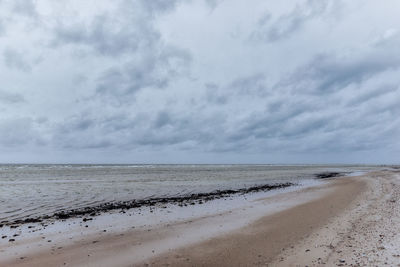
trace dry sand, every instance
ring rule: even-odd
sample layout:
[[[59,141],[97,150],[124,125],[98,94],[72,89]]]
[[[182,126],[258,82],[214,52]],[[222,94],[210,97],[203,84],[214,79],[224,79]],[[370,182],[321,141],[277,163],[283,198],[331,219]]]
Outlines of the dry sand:
[[[32,249],[39,240],[29,240],[29,245],[21,243],[31,249],[15,252],[14,256],[9,253],[7,257],[0,255],[0,266],[194,266],[343,266],[347,265],[360,266],[380,266],[386,264],[393,266],[400,264],[400,215],[400,174],[393,171],[381,171],[357,177],[333,179],[326,184],[293,192],[286,192],[255,201],[250,205],[225,212],[143,230],[137,229],[120,233],[82,235],[84,238],[75,238],[68,244]],[[0,247],[0,251],[9,252],[14,243]]]

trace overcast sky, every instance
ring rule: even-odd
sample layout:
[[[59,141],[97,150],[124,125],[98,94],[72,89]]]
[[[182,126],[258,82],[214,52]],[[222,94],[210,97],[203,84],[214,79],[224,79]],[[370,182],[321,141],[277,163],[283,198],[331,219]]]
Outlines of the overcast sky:
[[[381,1],[365,0],[344,1],[334,0],[248,0],[131,0],[110,1],[94,0],[0,0],[0,162],[105,163],[400,163],[400,0]]]

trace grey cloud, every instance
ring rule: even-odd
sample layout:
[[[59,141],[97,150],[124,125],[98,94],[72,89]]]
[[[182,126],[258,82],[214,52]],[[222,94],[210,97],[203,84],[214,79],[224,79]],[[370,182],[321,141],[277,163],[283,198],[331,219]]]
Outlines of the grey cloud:
[[[80,73],[76,75],[75,75],[73,79],[74,84],[79,85],[81,85],[87,83],[88,79],[89,78],[85,75],[81,73]]]
[[[213,83],[207,83],[205,84],[206,90],[206,97],[207,103],[213,103],[221,105],[226,104],[228,100],[229,96],[227,93],[221,91],[220,87],[217,84]]]
[[[372,44],[375,48],[382,49],[391,50],[396,49],[396,48],[400,42],[400,37],[399,30],[395,28],[391,28],[386,30],[383,34],[374,40]]]
[[[274,42],[288,37],[295,32],[301,29],[308,21],[313,19],[317,16],[324,14],[329,8],[333,1],[325,0],[306,0],[303,4],[297,5],[291,12],[282,15],[275,19],[271,13],[267,12],[258,20],[258,27],[255,31],[251,33],[250,38],[253,40],[259,41]]]
[[[209,146],[213,147],[218,139],[218,135],[223,133],[223,125],[224,121],[217,115],[210,117],[205,116],[200,114],[196,115],[199,110],[195,109],[193,111],[189,111],[186,113],[172,113],[160,112],[152,119],[153,123],[148,125],[145,134],[138,136],[141,138],[135,139],[138,145],[155,146],[171,146],[175,145],[180,146],[189,143],[196,146],[201,145],[206,147]],[[191,145],[185,147],[185,149],[189,149]]]
[[[28,118],[15,118],[11,119],[6,119],[0,120],[0,144],[6,147],[19,146],[29,144],[38,140],[38,134],[35,132],[32,119]]]
[[[100,96],[104,95],[108,97],[113,97],[123,101],[125,97],[133,94],[139,90],[146,87],[155,88],[164,88],[169,85],[170,81],[186,74],[189,68],[191,60],[191,56],[185,51],[171,47],[166,47],[158,54],[157,52],[151,53],[146,53],[141,60],[133,60],[122,66],[110,68],[101,74],[98,79],[98,84],[96,88],[96,93]]]
[[[160,34],[154,29],[152,24],[154,17],[154,13],[165,12],[172,10],[174,8],[177,1],[173,0],[163,1],[119,1],[119,8],[111,13],[97,14],[90,23],[78,22],[71,23],[68,21],[60,22],[54,29],[54,38],[52,42],[52,46],[57,47],[65,45],[78,45],[86,47],[93,50],[101,55],[113,57],[131,53],[140,52],[143,50],[155,50],[160,41]]]
[[[395,121],[399,122],[398,116],[400,115],[400,105],[397,104],[400,98],[400,87],[398,86],[395,88],[397,89],[390,92],[384,92],[377,97],[370,101],[362,102],[366,115],[372,117],[370,118],[376,120],[373,122],[378,123],[383,123],[382,118],[384,118],[388,121],[385,121],[387,125],[391,125]],[[388,119],[393,116],[397,120]]]
[[[247,139],[251,138],[260,139],[267,139],[272,138],[296,136],[317,129],[310,126],[323,127],[322,119],[311,116],[309,120],[305,115],[313,113],[316,108],[311,101],[306,102],[289,100],[282,98],[280,104],[272,103],[275,107],[272,111],[270,106],[266,106],[265,111],[257,114],[251,114],[243,119],[238,125],[240,125],[232,135],[227,138],[230,140]]]
[[[185,3],[185,1],[179,0],[153,0],[155,1],[140,0],[141,3],[150,14],[156,14],[168,12],[172,10],[180,3]],[[214,9],[224,0],[204,0],[204,1],[210,8]],[[129,5],[129,0],[125,2]]]
[[[390,110],[391,116],[400,117],[400,108],[396,108],[395,101],[383,107],[377,102],[369,103],[370,109],[364,110],[360,108],[352,109],[346,106],[344,99],[338,99],[338,107],[331,101],[323,100],[318,96],[300,94],[295,98],[287,98],[283,95],[271,102],[268,97],[263,98],[266,106],[263,110],[251,113],[237,121],[229,121],[230,117],[225,116],[224,106],[218,103],[208,102],[209,110],[215,110],[208,114],[202,110],[202,105],[195,105],[185,113],[174,112],[172,107],[153,113],[149,112],[139,115],[130,116],[125,112],[118,115],[106,115],[90,113],[84,113],[60,124],[54,139],[58,145],[75,149],[119,148],[136,150],[149,148],[156,149],[163,147],[178,147],[182,149],[194,149],[200,147],[205,151],[223,153],[257,153],[278,149],[282,152],[301,153],[309,151],[324,153],[331,152],[339,153],[345,151],[350,147],[353,151],[361,151],[389,145],[392,134],[397,132],[400,120],[394,121],[390,127],[383,127],[385,120],[381,121],[382,112]],[[387,93],[397,93],[398,98],[398,91],[388,89]],[[215,89],[217,85],[209,84],[210,88]],[[388,140],[381,140],[384,136]],[[257,95],[252,96],[259,99]],[[233,97],[242,97],[238,95]]]
[[[265,84],[266,80],[265,81],[266,78],[264,74],[258,73],[247,77],[237,79],[228,85],[227,91],[233,90],[233,91],[238,93],[239,94],[257,95],[260,96],[264,95],[267,93],[267,89]]]
[[[157,154],[162,150],[174,158],[180,153],[191,155],[207,153],[215,158],[226,155],[239,158],[244,162],[258,154],[273,159],[276,153],[289,164],[287,157],[301,163],[303,154],[314,160],[320,160],[314,153],[326,156],[329,161],[334,153],[371,153],[380,149],[384,151],[400,151],[397,138],[400,134],[400,57],[398,53],[400,38],[389,22],[373,23],[359,19],[373,13],[376,22],[381,15],[356,3],[350,7],[342,2],[347,15],[333,24],[331,20],[337,1],[327,0],[301,0],[276,4],[271,2],[271,10],[259,18],[256,30],[252,27],[255,4],[227,5],[210,13],[222,1],[216,0],[205,0],[206,4],[193,7],[194,1],[168,0],[120,0],[99,2],[88,11],[80,1],[66,1],[62,4],[53,4],[57,13],[60,7],[67,7],[63,16],[46,9],[46,16],[35,5],[36,1],[8,1],[9,12],[1,10],[9,35],[1,36],[3,47],[7,48],[1,56],[3,70],[7,69],[11,74],[3,80],[0,96],[2,115],[0,121],[0,147],[16,151],[40,151],[43,145],[51,152],[58,151],[78,155],[80,159],[103,152],[108,156],[110,151],[117,157],[113,161],[130,161],[122,155],[139,155],[143,152]],[[347,40],[329,43],[319,39],[324,36],[313,36],[308,30],[317,24],[321,31],[332,30],[336,40]],[[242,41],[250,35],[253,41],[268,42],[267,46]],[[228,38],[234,27],[240,34],[236,38]],[[31,16],[37,16],[39,23],[32,26]],[[16,84],[25,89],[12,92]],[[42,62],[38,64],[32,60],[41,56]],[[284,7],[287,13],[274,13]],[[312,46],[299,52],[299,47],[308,46]],[[347,29],[345,23],[356,23]],[[239,7],[247,10],[233,10]],[[212,35],[208,30],[212,26]],[[284,44],[276,41],[285,40]]]
[[[182,1],[180,0],[156,0],[152,1],[142,0],[140,1],[142,5],[143,7],[144,5],[145,10],[149,12],[150,13],[157,13],[170,11],[173,9],[174,9],[178,2]],[[129,1],[127,1],[126,2],[129,6]]]
[[[238,151],[270,149],[274,150],[278,147],[283,150],[298,151],[341,152],[351,147],[352,151],[374,149],[381,147],[388,147],[393,140],[394,132],[399,132],[400,119],[388,124],[386,119],[400,116],[400,110],[398,102],[400,98],[399,81],[385,86],[371,82],[383,73],[392,72],[398,72],[400,61],[395,49],[390,50],[372,46],[363,53],[354,53],[350,56],[339,56],[332,54],[319,55],[306,64],[285,77],[270,88],[263,77],[255,75],[233,81],[227,88],[238,88],[232,92],[248,92],[251,97],[261,97],[265,102],[265,109],[250,114],[236,123],[236,130],[230,133],[224,133],[225,138],[213,147],[217,151],[237,151],[233,144],[239,144]],[[293,144],[293,139],[304,143],[300,145]],[[351,135],[359,136],[357,140],[351,139]],[[274,92],[281,92],[277,95],[268,95]],[[219,89],[214,86],[213,90]]]
[[[351,84],[356,84],[375,75],[388,70],[400,67],[400,57],[395,54],[391,54],[378,50],[374,50],[364,55],[358,56],[345,56],[339,57],[335,55],[318,55],[307,64],[301,67],[282,81],[278,86],[289,87],[294,91],[299,90],[304,92],[317,93],[327,93],[334,92],[339,89],[342,89]]]
[[[217,6],[223,2],[223,0],[205,0],[205,2],[209,5],[211,9],[215,9]]]
[[[7,48],[3,53],[4,63],[5,61],[6,66],[12,69],[16,69],[22,71],[27,72],[31,71],[32,68],[30,63],[25,59],[23,54],[13,49],[9,48]]]
[[[52,139],[55,146],[60,148],[77,149],[115,148],[133,149],[138,143],[136,135],[142,135],[144,136],[150,121],[148,115],[138,114],[130,116],[126,113],[109,114],[98,112],[84,111],[67,118],[56,124],[53,133]]]
[[[13,0],[13,12],[26,16],[31,17],[36,17],[38,16],[36,8],[36,5],[34,0]]]
[[[399,84],[386,84],[382,85],[378,87],[373,87],[370,89],[365,89],[359,94],[352,97],[348,103],[349,107],[350,106],[373,100],[382,95],[394,92],[399,90]]]
[[[2,37],[5,33],[5,28],[2,20],[0,18],[0,37]]]
[[[226,104],[231,100],[242,97],[248,96],[252,97],[256,96],[260,97],[264,97],[268,95],[271,88],[266,84],[266,79],[265,74],[257,73],[252,75],[235,79],[226,85],[222,87],[214,83],[207,83],[204,85],[206,89],[206,96],[207,102],[221,105]]]
[[[11,104],[16,103],[20,103],[25,101],[24,97],[22,95],[15,93],[11,93],[6,91],[0,90],[0,102],[5,103],[9,103]]]
[[[118,95],[124,94],[127,91],[129,91],[129,84],[128,77],[125,77],[123,73],[117,68],[111,68],[106,71],[102,73],[98,80],[99,83],[96,89],[96,93],[103,94],[109,92]]]
[[[103,55],[110,56],[118,56],[129,52],[133,52],[137,50],[139,45],[145,46],[150,44],[155,40],[159,38],[157,34],[151,31],[147,33],[145,29],[146,25],[142,28],[132,27],[129,25],[120,25],[113,19],[105,15],[99,15],[94,19],[90,25],[79,24],[69,25],[59,25],[55,30],[55,38],[52,43],[53,46],[57,46],[69,44],[86,46]]]
[[[111,64],[104,69],[97,78],[96,96],[108,99],[117,104],[127,100],[126,96],[132,95],[142,88],[164,88],[169,85],[171,80],[177,79],[182,75],[188,74],[191,60],[191,55],[186,51],[180,48],[166,44],[161,38],[159,33],[153,26],[154,13],[166,12],[172,10],[178,1],[122,1],[121,7],[112,13],[98,15],[89,24],[62,22],[54,29],[55,36],[52,43],[53,47],[71,45],[73,49],[84,47],[101,55],[112,58],[124,56],[117,64]]]
[[[126,113],[112,116],[101,116],[91,113],[83,113],[70,118],[57,125],[53,136],[54,144],[61,147],[80,149],[106,148],[108,147],[130,149],[139,149],[145,147],[181,146],[187,143],[209,145],[216,133],[213,131],[222,131],[221,121],[216,115],[212,118],[203,118],[200,116],[193,120],[194,113],[188,113],[184,114],[161,111],[154,114],[140,114],[128,117]]]
[[[159,112],[155,120],[154,124],[155,128],[161,128],[165,126],[170,125],[172,122],[171,118],[168,112],[164,111],[160,112]]]
[[[54,130],[52,139],[55,146],[58,147],[71,149],[72,148],[80,148],[78,149],[107,147],[111,145],[104,136],[99,134],[99,130],[102,126],[96,118],[87,113],[83,113],[66,119],[61,123],[57,124]]]

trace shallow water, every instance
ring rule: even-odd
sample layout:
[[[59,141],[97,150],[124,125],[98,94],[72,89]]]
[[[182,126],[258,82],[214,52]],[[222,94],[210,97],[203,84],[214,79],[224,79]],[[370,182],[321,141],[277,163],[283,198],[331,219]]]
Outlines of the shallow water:
[[[372,166],[336,166],[296,165],[292,166],[284,165],[0,165],[0,221],[7,220],[11,221],[45,215],[50,215],[58,211],[97,205],[105,202],[173,196],[207,192],[218,190],[243,188],[257,185],[281,182],[292,182],[297,183],[312,179],[315,174],[328,171],[334,171],[345,172],[350,174],[379,168]]]

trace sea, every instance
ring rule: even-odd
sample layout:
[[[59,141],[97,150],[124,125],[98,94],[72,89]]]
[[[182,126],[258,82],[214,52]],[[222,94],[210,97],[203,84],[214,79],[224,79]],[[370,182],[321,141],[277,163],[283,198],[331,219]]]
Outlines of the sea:
[[[0,221],[13,221],[53,214],[62,211],[95,206],[110,202],[138,200],[162,197],[177,197],[192,194],[213,192],[217,190],[239,189],[262,185],[290,182],[295,184],[299,184],[314,180],[316,174],[327,172],[341,172],[347,175],[355,175],[382,168],[378,166],[354,165],[133,165],[62,165],[2,164],[0,168]]]

